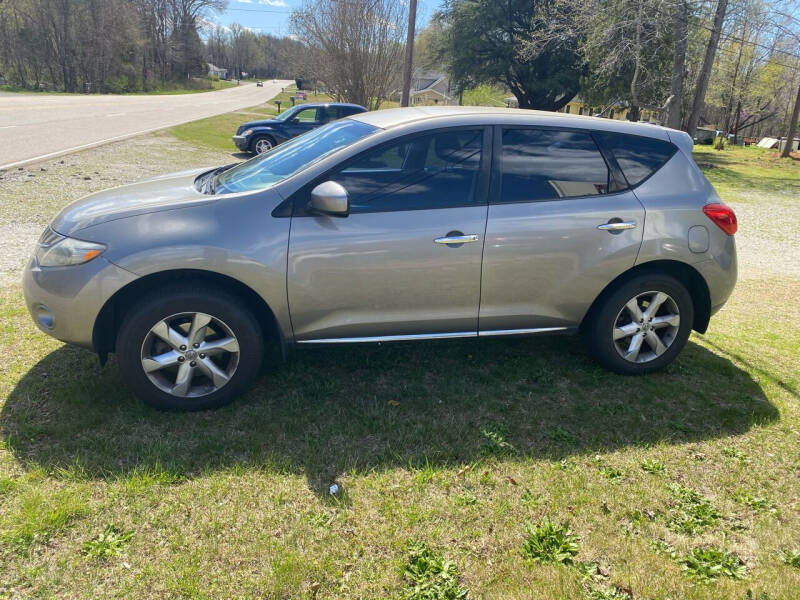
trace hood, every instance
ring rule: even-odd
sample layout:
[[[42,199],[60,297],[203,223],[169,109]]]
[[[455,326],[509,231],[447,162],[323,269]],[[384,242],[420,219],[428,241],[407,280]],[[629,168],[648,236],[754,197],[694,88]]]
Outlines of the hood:
[[[282,122],[274,119],[268,119],[264,120],[260,120],[247,122],[239,126],[239,131],[243,131],[250,128],[279,125]]]
[[[69,235],[87,227],[109,221],[145,213],[189,206],[216,201],[217,197],[199,192],[193,185],[197,176],[210,170],[206,168],[169,174],[148,179],[139,182],[94,193],[74,202],[63,209],[52,223],[52,229],[63,235]]]

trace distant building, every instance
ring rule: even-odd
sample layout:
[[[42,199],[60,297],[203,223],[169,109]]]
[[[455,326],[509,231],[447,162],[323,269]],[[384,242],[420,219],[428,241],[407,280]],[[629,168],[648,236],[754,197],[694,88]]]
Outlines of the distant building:
[[[456,96],[456,90],[452,87],[450,78],[445,74],[438,72],[424,72],[420,71],[415,74],[412,80],[410,95],[410,105],[434,105],[438,104],[447,105],[454,105],[458,104],[458,100]]]
[[[625,103],[611,106],[603,106],[596,104],[591,104],[581,99],[580,96],[577,96],[558,112],[570,114],[585,115],[593,116],[600,114],[601,117],[619,120],[627,120],[630,109]],[[640,111],[640,122],[659,123],[659,111],[642,108]]]
[[[207,63],[208,75],[212,77],[215,76],[221,79],[227,80],[229,77],[228,73],[228,69],[222,68],[216,66],[211,63]]]

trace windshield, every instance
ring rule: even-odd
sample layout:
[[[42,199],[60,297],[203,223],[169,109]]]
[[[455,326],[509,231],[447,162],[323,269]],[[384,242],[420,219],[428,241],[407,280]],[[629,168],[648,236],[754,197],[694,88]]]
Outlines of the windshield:
[[[224,172],[217,176],[213,192],[219,194],[234,193],[264,189],[277,183],[312,165],[334,152],[377,131],[377,127],[349,119],[343,119],[327,124],[295,138],[267,152]]]
[[[284,121],[292,115],[296,113],[298,111],[294,109],[286,109],[281,113],[274,118],[274,120],[279,121]]]

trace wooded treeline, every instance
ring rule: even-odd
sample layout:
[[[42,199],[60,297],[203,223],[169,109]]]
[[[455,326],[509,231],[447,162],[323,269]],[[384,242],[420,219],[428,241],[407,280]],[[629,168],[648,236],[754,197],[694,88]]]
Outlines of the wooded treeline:
[[[178,88],[212,87],[207,79],[207,61],[229,69],[233,78],[242,70],[265,76],[289,76],[291,69],[282,68],[284,56],[291,58],[289,47],[298,46],[293,40],[255,34],[241,27],[225,28],[214,25],[207,17],[225,6],[225,0],[11,0],[0,3],[0,75],[11,84],[28,89],[44,89],[72,92],[131,92]],[[201,35],[209,37],[208,43],[203,42]]]
[[[513,93],[522,108],[559,110],[577,95],[590,105],[604,107],[625,106],[630,109],[628,118],[638,121],[641,109],[658,110],[665,123],[693,131],[700,124],[719,124],[724,130],[741,135],[787,132],[800,81],[800,5],[791,0],[548,0],[447,0],[429,27],[418,36],[418,65],[450,73],[456,86],[465,89],[487,83],[501,86]]]

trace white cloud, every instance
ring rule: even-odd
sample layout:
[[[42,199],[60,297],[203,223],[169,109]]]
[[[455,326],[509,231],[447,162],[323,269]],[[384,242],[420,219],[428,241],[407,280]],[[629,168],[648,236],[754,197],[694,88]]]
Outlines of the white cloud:
[[[252,3],[271,6],[276,7],[287,7],[285,0],[237,0],[238,2],[243,3],[251,4]]]

